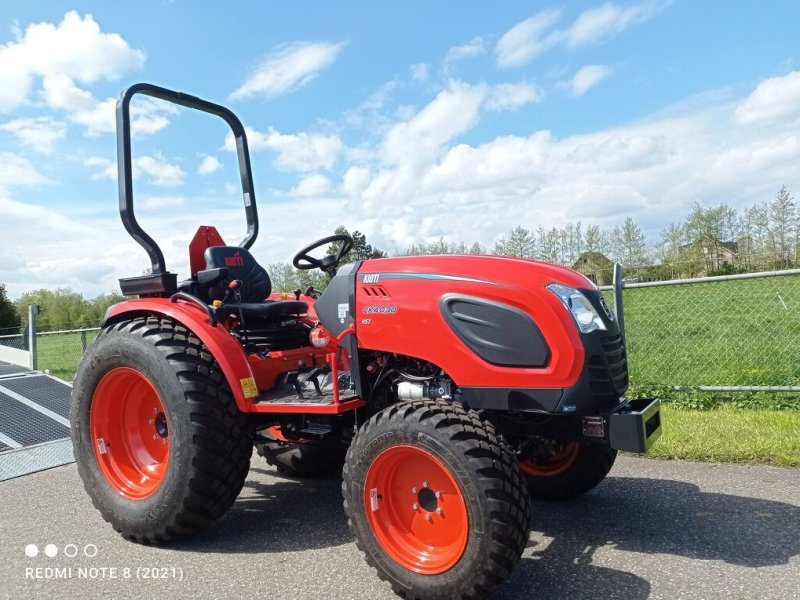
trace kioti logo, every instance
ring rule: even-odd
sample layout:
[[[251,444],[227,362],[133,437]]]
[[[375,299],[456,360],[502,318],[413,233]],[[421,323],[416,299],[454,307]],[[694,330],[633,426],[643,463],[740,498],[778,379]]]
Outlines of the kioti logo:
[[[237,252],[233,255],[224,257],[224,260],[226,267],[244,267],[244,262],[240,252]]]

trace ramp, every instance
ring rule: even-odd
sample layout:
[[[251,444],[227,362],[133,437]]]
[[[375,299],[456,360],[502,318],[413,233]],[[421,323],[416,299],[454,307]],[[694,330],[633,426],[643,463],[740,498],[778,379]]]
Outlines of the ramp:
[[[69,435],[69,401],[71,386],[65,382],[43,373],[0,362],[0,481],[69,463],[74,460]]]

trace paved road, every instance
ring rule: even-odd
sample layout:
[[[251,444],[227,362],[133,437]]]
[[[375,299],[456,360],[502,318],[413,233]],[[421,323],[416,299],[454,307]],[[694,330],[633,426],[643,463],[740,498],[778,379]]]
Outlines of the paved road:
[[[259,462],[252,469],[244,491],[230,512],[210,529],[191,539],[165,548],[140,546],[123,541],[102,521],[83,492],[74,464],[0,484],[0,597],[121,598],[262,598],[301,599],[394,598],[388,587],[371,572],[352,543],[343,518],[337,481],[298,482],[280,477]],[[581,500],[557,505],[536,503],[534,509],[534,532],[513,578],[497,593],[498,598],[521,599],[576,598],[641,600],[645,598],[696,599],[800,599],[800,470],[621,458],[608,480]],[[136,580],[143,567],[173,569],[183,580]],[[26,568],[57,567],[71,579],[26,579]],[[77,568],[116,568],[117,579],[81,579]],[[39,556],[28,558],[23,550],[28,543],[40,546]],[[49,542],[60,549],[56,558],[48,558],[42,551]],[[65,546],[71,543],[80,551],[76,558],[64,556]],[[95,558],[81,556],[86,544],[98,548]],[[124,568],[131,569],[132,578],[124,579]]]

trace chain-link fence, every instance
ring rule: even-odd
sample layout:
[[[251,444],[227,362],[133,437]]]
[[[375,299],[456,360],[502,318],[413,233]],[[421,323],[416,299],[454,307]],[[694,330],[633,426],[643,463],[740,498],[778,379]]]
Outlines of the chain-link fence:
[[[37,362],[39,370],[46,370],[58,378],[68,381],[73,379],[83,353],[99,332],[100,328],[84,328],[86,329],[68,330],[37,333]]]
[[[3,346],[19,350],[27,350],[27,337],[24,327],[15,327],[11,328],[0,328],[0,346]]]
[[[709,391],[771,391],[800,392],[800,270],[661,282],[625,283],[623,291],[624,316],[632,383],[678,387],[696,387]],[[613,304],[613,291],[607,290],[606,297]]]

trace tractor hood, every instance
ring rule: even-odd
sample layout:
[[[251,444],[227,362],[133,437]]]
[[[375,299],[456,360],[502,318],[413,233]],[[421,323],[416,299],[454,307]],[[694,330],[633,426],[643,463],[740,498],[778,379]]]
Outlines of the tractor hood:
[[[527,289],[534,287],[540,288],[551,283],[558,283],[582,289],[597,290],[596,285],[584,276],[568,268],[530,259],[505,256],[483,255],[442,255],[438,256],[412,256],[370,260],[364,261],[358,271],[360,281],[367,274],[379,274],[378,281],[383,274],[396,278],[404,275],[409,278],[436,279],[459,281],[471,280],[483,283]]]

